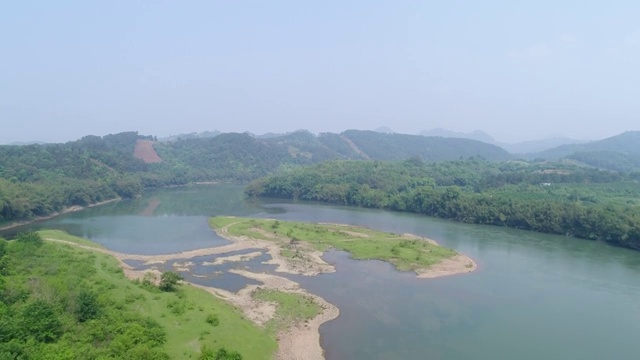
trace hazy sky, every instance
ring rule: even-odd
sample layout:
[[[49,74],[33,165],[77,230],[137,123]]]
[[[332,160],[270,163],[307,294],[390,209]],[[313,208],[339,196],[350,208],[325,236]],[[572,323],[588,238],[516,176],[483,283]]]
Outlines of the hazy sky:
[[[131,130],[158,136],[204,130],[267,132],[282,132],[305,128],[314,132],[372,129],[385,125],[400,133],[415,133],[438,126],[462,132],[481,128],[501,141],[515,141],[560,134],[577,138],[597,139],[640,128],[640,1],[542,1],[408,1],[299,1],[137,1],[1,1],[0,7],[0,143],[35,140],[67,141],[89,134],[101,135]]]

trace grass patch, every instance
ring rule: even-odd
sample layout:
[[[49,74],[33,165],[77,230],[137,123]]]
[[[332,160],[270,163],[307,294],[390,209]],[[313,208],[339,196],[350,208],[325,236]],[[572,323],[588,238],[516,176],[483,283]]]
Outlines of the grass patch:
[[[237,222],[239,218],[226,216],[218,216],[220,217],[216,217],[210,218],[209,222],[212,227],[217,228],[221,228],[227,225]]]
[[[240,353],[244,359],[270,359],[277,348],[277,344],[273,334],[256,326],[250,321],[244,318],[242,312],[226,302],[205,291],[186,285],[178,285],[175,292],[161,292],[157,288],[145,286],[140,282],[132,282],[125,278],[116,259],[108,255],[59,243],[46,242],[38,248],[26,248],[27,244],[9,243],[11,275],[4,278],[11,294],[16,294],[12,300],[17,310],[37,299],[53,303],[65,333],[58,341],[39,345],[33,358],[48,353],[60,353],[63,349],[77,349],[79,355],[84,347],[103,355],[112,353],[117,358],[128,358],[129,353],[118,354],[113,352],[136,345],[137,338],[150,338],[153,344],[155,334],[147,334],[150,328],[145,323],[157,324],[158,334],[164,333],[166,338],[154,348],[165,353],[172,359],[197,359],[202,347],[216,350],[222,348]],[[82,290],[97,295],[100,318],[77,324],[65,311],[74,308],[73,301]],[[43,237],[64,240],[84,245],[91,244],[88,240],[80,239],[58,231],[39,231]],[[108,318],[110,314],[116,319]]]
[[[215,217],[210,220],[210,224],[214,229],[229,225],[228,233],[235,236],[247,236],[253,238],[278,242],[282,245],[281,254],[286,257],[295,257],[295,252],[286,247],[297,242],[304,242],[309,244],[315,249],[322,251],[332,248],[349,252],[353,258],[361,260],[376,259],[390,262],[399,270],[407,271],[427,268],[443,260],[458,255],[453,250],[432,244],[423,240],[359,227],[328,224],[313,224],[265,219],[237,218],[232,217]],[[266,237],[265,233],[274,234]]]
[[[290,249],[286,248],[282,248],[280,251],[280,255],[287,258],[292,258],[296,257],[296,252]]]
[[[36,232],[44,239],[50,239],[61,240],[85,246],[97,248],[104,248],[103,246],[87,239],[71,235],[63,231],[57,230],[41,230]]]
[[[294,324],[312,319],[322,312],[322,308],[309,296],[302,294],[285,292],[269,289],[258,289],[253,292],[253,297],[259,300],[277,303],[276,316],[267,324],[267,328],[273,331],[277,331],[285,329]]]

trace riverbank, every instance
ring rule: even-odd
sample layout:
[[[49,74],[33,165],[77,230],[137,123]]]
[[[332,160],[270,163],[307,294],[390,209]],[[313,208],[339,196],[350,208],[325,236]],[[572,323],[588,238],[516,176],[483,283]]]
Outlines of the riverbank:
[[[131,281],[144,273],[122,264],[109,252],[97,245],[58,231],[38,232],[48,241],[38,242],[32,236],[29,241],[8,241],[3,247],[10,261],[6,262],[8,272],[3,275],[8,295],[18,290],[21,297],[3,303],[3,324],[10,325],[2,328],[5,340],[0,342],[0,348],[33,359],[45,359],[54,354],[67,354],[67,358],[157,359],[199,359],[203,351],[214,352],[224,348],[228,353],[239,352],[244,359],[272,360],[277,348],[276,336],[255,325],[233,304],[192,286],[178,285],[171,291],[163,291],[145,281]],[[32,306],[33,321],[48,321],[46,326],[33,326],[25,330],[23,317],[25,306]],[[78,312],[78,306],[82,306],[83,313]]]
[[[0,231],[7,230],[18,227],[35,223],[51,219],[69,213],[80,211],[85,209],[99,206],[114,202],[121,200],[121,198],[117,198],[111,199],[104,201],[92,204],[85,206],[81,206],[77,205],[65,208],[61,211],[55,212],[49,215],[36,217],[32,219],[20,221],[16,221],[0,227]]]
[[[117,260],[126,277],[132,280],[141,280],[150,276],[158,279],[167,261],[181,260],[172,264],[175,271],[189,272],[193,265],[193,258],[204,256],[215,256],[214,260],[202,262],[204,266],[248,261],[266,252],[272,259],[265,263],[276,265],[276,272],[313,276],[336,271],[334,266],[322,260],[322,253],[330,247],[351,252],[355,259],[379,258],[392,263],[400,270],[413,271],[421,278],[431,278],[470,272],[478,268],[473,260],[452,250],[440,247],[435,241],[409,234],[392,234],[341,224],[313,224],[293,223],[268,219],[247,219],[231,217],[210,218],[210,224],[220,237],[230,240],[231,244],[170,254],[152,255],[128,254],[109,250],[85,240],[69,236],[56,235],[51,232],[43,232],[48,240],[110,255]],[[185,282],[189,286],[201,289],[237,307],[245,317],[261,328],[272,324],[277,315],[278,304],[257,299],[255,295],[258,290],[270,290],[298,296],[302,299],[310,299],[322,310],[311,319],[296,319],[277,329],[278,349],[275,357],[279,360],[297,359],[306,360],[324,359],[319,330],[321,325],[338,317],[340,313],[338,308],[324,299],[303,289],[298,283],[281,276],[232,268],[229,272],[261,283],[248,285],[237,292]],[[129,261],[139,261],[142,267],[152,266],[145,270],[137,270]],[[242,250],[255,250],[240,255],[231,253]]]
[[[244,270],[233,269],[228,272],[254,280],[259,281],[262,285],[249,285],[236,293],[218,288],[200,285],[184,281],[186,285],[204,290],[220,299],[224,300],[241,310],[245,317],[260,327],[264,327],[276,315],[276,306],[272,303],[255,299],[254,294],[257,289],[265,289],[289,293],[312,299],[322,310],[317,316],[308,320],[293,321],[276,333],[278,348],[275,358],[279,360],[320,360],[324,359],[323,351],[320,345],[319,327],[324,323],[339,317],[339,309],[319,296],[312,294],[301,288],[299,284],[284,277],[262,273],[255,273]],[[198,256],[219,255],[246,249],[263,249],[271,253],[275,249],[270,246],[264,249],[258,241],[240,241],[229,245],[164,255],[141,255],[122,253],[106,249],[97,244],[92,244],[83,239],[73,237],[68,235],[53,237],[51,232],[42,232],[49,235],[44,240],[71,246],[112,256],[119,264],[125,276],[131,280],[142,280],[150,275],[158,279],[161,273],[156,267],[146,270],[138,270],[125,262],[129,260],[142,261],[146,265],[160,265],[172,260],[180,259],[186,262],[190,259]],[[216,262],[237,262],[246,259],[241,256],[233,255],[216,257]],[[292,269],[285,269],[294,273]]]

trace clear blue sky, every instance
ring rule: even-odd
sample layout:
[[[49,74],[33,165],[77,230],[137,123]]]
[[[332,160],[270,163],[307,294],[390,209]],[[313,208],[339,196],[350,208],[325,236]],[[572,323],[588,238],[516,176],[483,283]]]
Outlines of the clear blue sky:
[[[203,130],[281,132],[305,128],[314,132],[373,129],[384,125],[404,134],[439,127],[460,131],[483,129],[501,141],[515,141],[560,134],[577,138],[597,139],[640,128],[640,1],[373,1],[49,1],[28,1],[0,2],[0,143],[35,140],[67,141],[89,134],[101,135],[130,130],[161,136]]]

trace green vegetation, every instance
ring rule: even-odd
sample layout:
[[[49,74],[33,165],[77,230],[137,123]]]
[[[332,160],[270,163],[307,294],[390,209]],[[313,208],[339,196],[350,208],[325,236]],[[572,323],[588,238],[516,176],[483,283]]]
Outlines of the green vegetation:
[[[178,273],[169,271],[162,273],[158,288],[163,291],[168,292],[175,291],[177,287],[178,283],[183,278]]]
[[[154,147],[162,159],[160,163],[147,164],[133,155],[137,140],[154,140],[153,136],[142,136],[134,131],[101,137],[91,136],[63,144],[53,144],[18,146],[0,146],[0,224],[46,216],[73,206],[85,206],[116,198],[130,198],[138,196],[144,188],[169,186],[211,181],[244,183],[280,170],[335,159],[403,159],[413,155],[437,161],[476,155],[489,159],[506,159],[508,154],[495,146],[467,140],[431,138],[407,135],[377,135],[354,130],[339,134],[323,134],[316,136],[304,130],[265,139],[238,133],[220,134],[214,137],[182,139],[171,142],[155,143]],[[363,148],[357,151],[353,147],[353,142]]]
[[[284,249],[294,245],[296,250],[288,249],[291,258],[296,256],[295,251],[302,251],[309,250],[299,243],[309,244],[313,249],[323,251],[332,248],[349,252],[355,260],[377,259],[389,262],[396,266],[399,270],[407,271],[427,268],[445,259],[457,255],[453,250],[441,247],[425,241],[395,234],[381,232],[363,228],[350,226],[326,224],[312,224],[264,219],[253,219],[229,217],[215,217],[210,219],[211,227],[219,228],[229,225],[228,230],[229,234],[236,236],[246,236],[258,239],[264,239],[279,242]]]
[[[21,234],[15,241],[7,242],[0,238],[0,359],[252,359],[270,359],[276,348],[276,343],[272,335],[243,318],[241,312],[225,302],[204,291],[185,285],[177,285],[173,292],[164,292],[143,282],[132,282],[125,278],[117,260],[107,255],[68,245],[44,241],[39,237],[54,238],[80,243],[87,241],[67,235],[56,237],[60,233],[46,231],[35,234]],[[208,317],[218,320],[213,327]]]
[[[553,160],[560,159],[578,153],[604,153],[610,155],[614,153],[627,155],[636,159],[640,159],[640,148],[638,145],[640,142],[640,131],[630,131],[605,139],[582,144],[575,144],[559,146],[539,153],[531,154],[532,157]]]
[[[293,324],[313,319],[322,312],[322,308],[310,296],[298,293],[293,293],[260,288],[254,291],[253,296],[255,299],[272,302],[276,303],[276,316],[267,324],[267,328],[274,333],[287,328]]]
[[[89,240],[75,236],[69,234],[63,231],[59,230],[41,230],[37,233],[44,239],[51,239],[68,242],[84,246],[96,248],[103,248],[103,246],[99,244]]]
[[[0,146],[0,223],[21,219],[27,219],[39,216],[45,216],[71,206],[84,206],[115,198],[129,198],[138,195],[145,184],[147,165],[131,156],[137,139],[142,138],[135,133],[123,133],[103,137],[87,136],[77,141],[61,144],[17,146]]]
[[[206,347],[201,350],[201,355],[197,358],[200,360],[243,360],[242,355],[235,351],[228,352],[226,349],[222,348],[215,351]]]
[[[388,134],[371,131],[347,130],[343,134],[371,159],[380,160],[403,160],[413,157],[418,157],[427,161],[441,161],[478,156],[490,160],[508,160],[513,157],[505,150],[497,146],[469,139],[434,137],[426,137],[418,135],[394,134]]]
[[[90,135],[69,143],[20,146],[0,146],[0,224],[49,215],[73,206],[84,206],[111,199],[137,197],[144,188],[180,185],[201,181],[247,182],[276,172],[280,174],[252,183],[247,192],[252,195],[312,200],[341,204],[413,212],[473,223],[498,225],[605,241],[632,248],[640,248],[638,237],[637,195],[640,178],[640,132],[628,132],[605,140],[584,144],[563,146],[531,156],[563,160],[555,163],[515,161],[490,162],[486,160],[507,160],[511,157],[498,147],[476,141],[349,130],[341,134],[324,133],[317,136],[305,131],[259,139],[249,134],[220,134],[214,137],[188,139],[154,144],[163,162],[148,164],[132,156],[137,141],[155,139],[132,132],[100,137]],[[367,159],[404,160],[400,162],[357,162],[332,159]],[[300,166],[316,164],[326,160],[332,161],[297,171]],[[598,167],[617,171],[599,171]],[[284,251],[285,256],[296,255]]]
[[[624,174],[582,167],[564,163],[491,162],[475,159],[438,163],[425,163],[416,158],[400,162],[332,161],[304,168],[293,169],[252,182],[245,191],[250,195],[320,201],[338,204],[412,212],[451,219],[468,223],[497,225],[603,241],[640,250],[640,191],[638,174]]]

